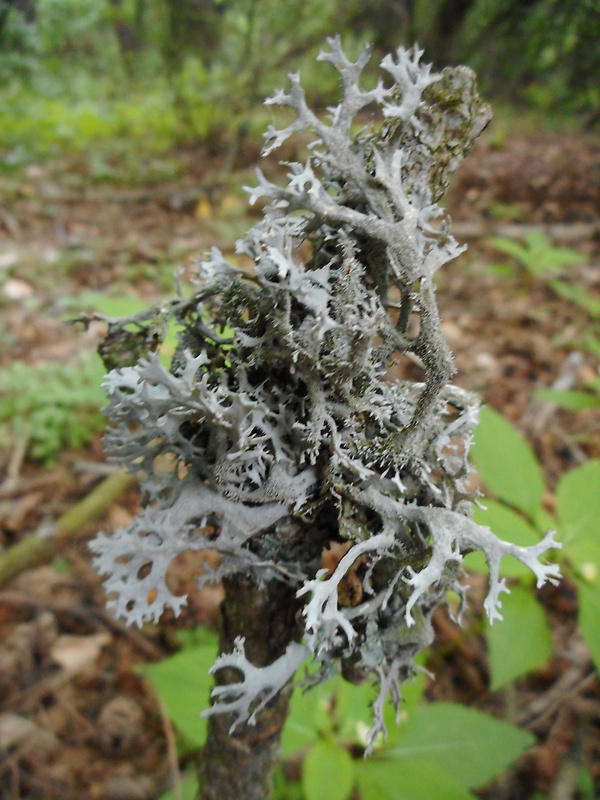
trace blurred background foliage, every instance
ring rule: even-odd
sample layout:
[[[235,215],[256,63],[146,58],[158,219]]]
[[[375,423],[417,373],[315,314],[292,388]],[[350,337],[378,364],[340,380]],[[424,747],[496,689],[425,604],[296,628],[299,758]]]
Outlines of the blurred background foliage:
[[[145,151],[162,152],[174,144],[200,139],[220,150],[264,129],[263,98],[284,81],[290,65],[299,66],[312,103],[326,104],[334,87],[330,72],[313,60],[326,35],[341,32],[347,52],[354,55],[367,40],[380,55],[417,40],[436,66],[466,62],[478,71],[482,92],[492,100],[567,115],[580,114],[589,126],[600,122],[600,15],[597,0],[348,0],[342,3],[331,0],[197,0],[0,0],[0,141],[6,164],[21,163],[59,147],[80,151],[96,143],[142,142]]]

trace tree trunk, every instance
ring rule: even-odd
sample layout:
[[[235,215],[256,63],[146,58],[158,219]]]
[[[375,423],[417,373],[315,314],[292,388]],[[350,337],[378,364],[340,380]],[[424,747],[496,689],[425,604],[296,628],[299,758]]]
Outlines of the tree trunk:
[[[196,800],[268,800],[272,790],[272,777],[279,755],[281,734],[288,714],[291,684],[271,701],[257,717],[256,725],[242,724],[230,735],[231,715],[216,715],[209,718],[207,742],[204,749],[199,774],[199,791]],[[225,599],[222,605],[222,629],[220,637],[220,653],[231,653],[237,636],[244,636],[246,657],[257,666],[266,666],[283,654],[287,646],[300,632],[295,616],[300,606],[295,596],[295,589],[277,581],[270,582],[260,589],[248,577],[237,576],[225,580]],[[232,683],[240,679],[236,669],[218,670],[216,677],[216,684]]]

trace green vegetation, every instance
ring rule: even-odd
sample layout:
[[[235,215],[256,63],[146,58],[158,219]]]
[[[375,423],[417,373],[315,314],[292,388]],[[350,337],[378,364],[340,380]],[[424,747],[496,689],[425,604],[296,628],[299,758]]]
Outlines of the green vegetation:
[[[366,743],[366,733],[371,723],[370,705],[376,693],[371,685],[353,686],[339,676],[305,693],[300,687],[295,689],[282,741],[282,761],[302,759],[302,774],[299,782],[288,780],[283,769],[278,772],[272,800],[348,800],[358,788],[362,800],[393,800],[395,787],[403,785],[402,800],[428,800],[432,797],[474,800],[471,791],[488,783],[504,771],[534,741],[532,737],[506,722],[455,703],[423,703],[424,677],[422,672],[419,677],[403,687],[404,699],[400,724],[396,724],[394,711],[390,703],[385,713],[388,730],[387,742],[380,740],[372,758],[366,761],[362,756]],[[190,697],[197,698],[200,704],[207,704],[211,681],[207,673],[217,650],[216,637],[202,630],[179,652],[162,662],[137,668],[161,696],[176,729],[180,753],[188,758],[205,742],[206,720],[200,720],[196,703],[190,703]],[[194,797],[195,779],[190,776],[183,782],[184,796]],[[175,795],[170,792],[160,800],[169,800]]]
[[[588,409],[600,408],[600,377],[587,383],[584,389],[580,390],[572,389],[547,389],[538,391],[535,396],[540,399],[553,403],[560,408],[572,411],[577,411]]]
[[[551,0],[535,0],[523,15],[516,0],[500,4],[482,0],[453,4],[447,0],[418,0],[400,4],[407,12],[403,23],[389,3],[252,0],[115,0],[34,0],[18,4],[0,0],[0,169],[10,178],[39,161],[76,156],[86,173],[67,176],[65,180],[134,185],[181,176],[183,163],[168,152],[174,145],[201,140],[230,167],[247,135],[256,139],[268,116],[260,100],[274,86],[283,84],[290,64],[299,65],[309,97],[325,106],[334,87],[327,71],[314,64],[314,54],[326,35],[339,30],[351,56],[368,39],[382,52],[417,38],[436,62],[467,60],[481,73],[488,94],[549,112],[583,112],[590,123],[599,120],[597,3],[578,2],[569,16]],[[307,695],[296,689],[283,741],[285,760],[304,762],[301,780],[291,782],[282,766],[277,776],[273,800],[343,800],[358,791],[362,800],[392,798],[391,787],[403,785],[406,800],[436,797],[465,798],[510,765],[532,740],[516,728],[455,704],[423,704],[423,678],[405,686],[402,724],[398,729],[387,711],[389,737],[368,763],[361,760],[373,689],[351,687],[337,678]],[[600,671],[600,552],[598,544],[600,461],[593,460],[565,474],[554,492],[555,512],[547,513],[549,492],[533,451],[504,419],[485,409],[473,452],[484,483],[495,498],[474,512],[477,523],[489,525],[497,535],[524,546],[537,543],[547,526],[557,528],[564,546],[558,555],[563,572],[577,589],[580,630]],[[33,365],[20,361],[0,371],[0,449],[25,445],[27,457],[51,466],[64,450],[85,446],[106,424],[99,410],[105,403],[102,362],[94,352],[87,352],[73,362]],[[530,592],[530,573],[516,561],[504,558],[501,569],[512,591],[503,600],[504,622],[483,628],[489,648],[492,691],[502,689],[543,666],[553,654],[553,638],[543,606]],[[216,639],[199,633],[177,655],[141,670],[161,695],[176,728],[179,753],[189,763],[205,740],[206,723],[197,712],[207,705],[212,679],[206,673],[216,654]],[[574,249],[554,247],[544,235],[531,233],[519,243],[496,237],[487,242],[510,259],[503,271],[546,282],[555,294],[579,306],[592,321],[579,345],[600,358],[600,300],[590,296],[585,286],[556,275],[587,259]],[[112,296],[90,291],[67,304],[72,313],[87,307],[110,316],[132,315],[147,305],[136,295],[125,296],[120,285]],[[63,249],[53,268],[35,263],[23,277],[46,290],[90,263],[88,251]],[[544,390],[536,396],[572,411],[600,407],[600,379],[575,390]],[[149,265],[133,260],[122,268],[125,281],[153,280],[160,294],[172,291],[171,262]],[[223,239],[235,239],[246,225],[234,215],[215,222]],[[496,204],[489,213],[496,219],[523,221],[519,204]],[[495,127],[489,144],[501,149],[510,134],[514,112],[510,122]],[[592,777],[582,769],[578,789],[583,800],[595,798]],[[439,757],[440,732],[454,731],[452,758]],[[170,328],[161,347],[161,360],[167,364],[175,349],[175,331]],[[196,796],[196,778],[191,776],[183,781],[183,799]],[[486,569],[475,553],[465,560],[470,570]]]
[[[103,430],[106,421],[100,411],[105,402],[105,394],[101,386],[104,370],[100,357],[95,352],[87,352],[72,363],[45,362],[36,366],[18,361],[0,371],[0,447],[13,447],[16,440],[25,438],[30,457],[48,464],[55,462],[60,452],[65,449],[81,447],[90,442],[94,433]]]
[[[491,408],[485,408],[476,432],[472,456],[486,488],[497,500],[485,500],[486,509],[475,507],[474,518],[478,523],[489,526],[497,536],[520,546],[531,545],[540,540],[547,527],[556,530],[563,547],[557,555],[563,574],[576,586],[579,606],[578,621],[582,637],[589,647],[595,667],[600,672],[600,632],[597,621],[600,610],[600,540],[598,536],[598,521],[600,517],[600,459],[592,459],[563,475],[554,492],[554,512],[551,516],[543,506],[548,493],[538,461],[532,449],[510,424]],[[552,653],[552,638],[547,619],[537,600],[521,586],[530,586],[531,579],[522,566],[506,558],[499,571],[511,584],[511,593],[503,602],[504,622],[486,628],[489,649],[492,690],[497,689],[543,666]],[[473,571],[485,571],[486,567],[479,555],[474,553],[466,557],[464,566]]]
[[[593,0],[578,3],[568,11],[554,0],[537,0],[525,9],[515,0],[499,4],[478,0],[459,4],[450,0],[414,0],[397,9],[386,4],[354,0],[341,6],[333,0],[309,0],[303,3],[272,0],[203,0],[31,0],[20,2],[0,1],[0,148],[5,166],[19,166],[62,151],[94,154],[90,172],[103,176],[120,170],[111,160],[127,161],[143,175],[142,162],[183,140],[202,139],[221,148],[224,135],[234,156],[243,137],[264,130],[263,97],[284,81],[290,62],[299,65],[311,102],[327,103],[334,86],[326,70],[313,63],[316,50],[327,34],[341,32],[350,56],[367,40],[372,41],[381,54],[418,40],[436,64],[464,62],[472,65],[487,84],[485,93],[546,110],[584,111],[593,122],[600,106],[598,83],[598,15]]]
[[[491,237],[486,240],[488,244],[508,256],[533,277],[550,277],[558,271],[565,267],[585,263],[587,259],[586,255],[572,249],[553,245],[544,234],[536,231],[531,231],[523,236],[523,244],[514,241],[503,237]]]

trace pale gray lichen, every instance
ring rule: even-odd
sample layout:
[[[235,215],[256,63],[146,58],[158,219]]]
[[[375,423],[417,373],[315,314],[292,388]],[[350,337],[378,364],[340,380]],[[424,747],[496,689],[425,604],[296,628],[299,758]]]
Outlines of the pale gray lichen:
[[[262,219],[236,246],[254,265],[248,272],[231,265],[215,247],[198,267],[196,295],[158,310],[180,323],[180,346],[168,370],[153,353],[109,373],[106,382],[112,423],[106,442],[114,460],[141,475],[145,503],[142,513],[129,527],[91,543],[115,613],[138,626],[170,609],[177,615],[186,599],[169,590],[165,577],[171,561],[183,551],[219,551],[223,563],[217,568],[207,567],[199,583],[240,572],[253,575],[258,587],[271,580],[286,581],[303,599],[304,641],[292,643],[272,665],[256,667],[247,660],[241,639],[231,654],[221,654],[213,669],[239,669],[241,681],[215,688],[209,714],[234,713],[232,728],[254,716],[286,684],[309,655],[320,665],[316,677],[325,678],[340,664],[349,680],[371,676],[379,686],[370,741],[382,731],[385,696],[400,703],[399,684],[414,671],[414,656],[432,641],[431,613],[449,588],[465,594],[458,577],[464,552],[482,549],[490,567],[490,589],[484,606],[491,621],[500,617],[500,593],[508,590],[498,571],[501,556],[512,555],[534,570],[539,585],[559,579],[558,567],[537,560],[557,544],[551,532],[537,545],[526,549],[502,541],[471,520],[468,453],[478,409],[477,397],[448,383],[455,369],[442,334],[433,281],[437,270],[461,252],[437,203],[452,174],[488,120],[489,112],[477,97],[473,72],[461,67],[434,75],[415,47],[385,58],[381,66],[392,81],[364,91],[358,83],[370,55],[366,49],[356,62],[347,59],[336,36],[320,57],[339,70],[343,97],[325,122],[308,108],[298,75],[292,75],[290,92],[278,91],[267,103],[290,108],[296,117],[285,129],[268,129],[266,152],[274,150],[296,132],[312,131],[311,156],[303,163],[290,163],[286,187],[270,182],[261,172],[249,199],[268,201]],[[420,384],[392,377],[407,356],[422,367],[424,378]],[[320,557],[335,542],[348,550],[327,570]],[[367,109],[376,121],[355,134],[356,116]],[[135,321],[142,342],[148,313]]]

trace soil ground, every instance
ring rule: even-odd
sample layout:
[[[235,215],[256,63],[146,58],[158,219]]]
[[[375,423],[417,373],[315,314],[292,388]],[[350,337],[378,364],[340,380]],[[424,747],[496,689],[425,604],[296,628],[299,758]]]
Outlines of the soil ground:
[[[564,268],[558,275],[600,302],[600,142],[597,137],[536,131],[534,135],[512,133],[500,142],[485,137],[465,162],[446,201],[456,238],[469,244],[468,252],[446,267],[438,282],[439,304],[447,337],[456,359],[458,383],[477,391],[521,430],[540,457],[550,491],[564,471],[600,453],[600,411],[563,412],[534,398],[536,390],[549,387],[560,378],[575,389],[597,376],[598,358],[585,344],[591,337],[600,343],[600,322],[579,305],[557,295],[546,276],[534,276],[494,250],[486,240],[494,234],[518,241],[530,229],[544,233],[552,244],[576,249],[587,256],[583,264]],[[61,554],[60,562],[25,570],[0,592],[0,796],[9,800],[153,800],[166,788],[174,770],[171,725],[153,692],[131,669],[133,664],[162,658],[176,648],[172,620],[137,631],[124,628],[105,612],[101,582],[92,570],[85,541],[96,532],[128,524],[139,500],[132,488],[84,530],[80,540]],[[233,241],[249,225],[243,194],[233,187],[253,182],[248,172],[259,153],[250,146],[238,159],[244,168],[224,176],[220,161],[193,147],[168,155],[181,166],[181,177],[162,183],[150,182],[133,187],[115,181],[90,181],[85,162],[75,156],[9,173],[0,180],[0,344],[0,367],[19,359],[31,364],[69,361],[99,338],[102,330],[94,326],[85,334],[64,324],[65,300],[89,289],[136,293],[149,302],[169,288],[173,266],[181,264],[189,275],[194,259],[214,243],[231,254]],[[430,698],[459,700],[505,716],[534,732],[539,744],[482,796],[495,800],[534,797],[536,790],[554,799],[578,796],[567,774],[573,763],[585,763],[600,784],[600,683],[576,630],[576,595],[568,581],[540,593],[554,629],[555,655],[543,670],[491,695],[484,639],[473,628],[457,629],[441,611],[436,617],[437,640],[430,659],[437,678],[428,688]],[[55,466],[44,466],[25,456],[18,440],[0,454],[0,547],[7,548],[67,511],[100,481],[104,460],[99,433],[85,450],[62,452]],[[219,589],[196,595],[176,625],[217,624]],[[193,590],[191,564],[181,561],[171,577],[181,591]],[[482,592],[474,578],[475,620]]]

